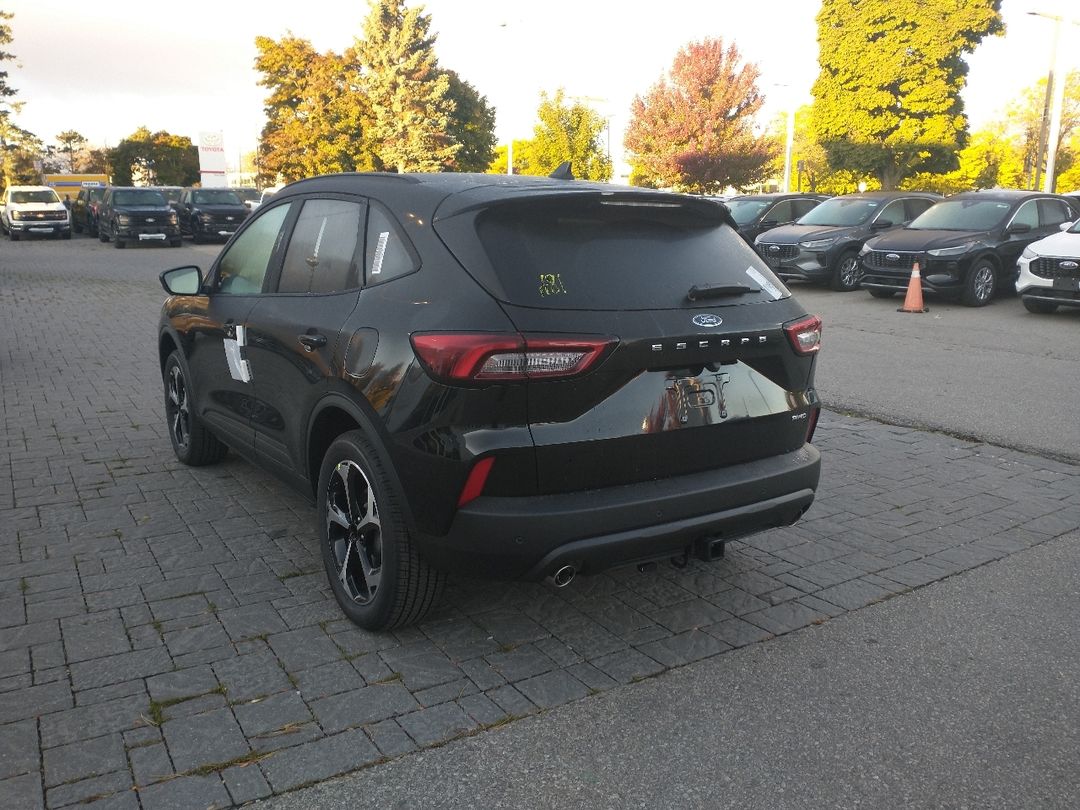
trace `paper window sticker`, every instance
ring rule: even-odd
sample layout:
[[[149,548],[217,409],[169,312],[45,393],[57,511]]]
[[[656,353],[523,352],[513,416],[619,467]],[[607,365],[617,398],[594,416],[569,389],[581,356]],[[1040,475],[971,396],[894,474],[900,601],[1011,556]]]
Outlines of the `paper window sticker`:
[[[373,260],[371,272],[373,276],[381,273],[387,245],[390,234],[387,230],[379,234]]]
[[[764,290],[772,296],[775,301],[783,296],[784,292],[774,284],[764,275],[752,266],[747,268],[746,274]]]

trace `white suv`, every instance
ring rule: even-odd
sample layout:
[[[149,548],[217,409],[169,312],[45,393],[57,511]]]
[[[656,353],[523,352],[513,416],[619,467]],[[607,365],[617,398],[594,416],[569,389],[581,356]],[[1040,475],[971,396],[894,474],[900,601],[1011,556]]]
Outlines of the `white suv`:
[[[1080,219],[1075,223],[1062,223],[1061,232],[1035,242],[1026,248],[1018,262],[1019,276],[1016,282],[1016,290],[1021,296],[1025,308],[1030,312],[1044,314],[1051,313],[1059,306],[1080,307]]]
[[[33,234],[52,235],[71,239],[71,224],[69,211],[60,200],[54,189],[44,186],[9,186],[0,198],[0,225],[12,241],[16,241],[24,235]]]

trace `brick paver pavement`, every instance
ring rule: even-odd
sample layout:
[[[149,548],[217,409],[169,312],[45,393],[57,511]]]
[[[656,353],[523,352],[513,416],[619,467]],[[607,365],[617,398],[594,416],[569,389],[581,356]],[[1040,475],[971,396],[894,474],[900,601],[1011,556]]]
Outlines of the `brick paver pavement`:
[[[853,418],[825,415],[817,434],[825,465],[818,500],[800,525],[731,543],[724,561],[612,571],[555,591],[547,585],[452,581],[443,605],[423,625],[391,634],[370,634],[344,621],[326,586],[314,533],[314,512],[299,495],[234,456],[215,468],[189,469],[175,462],[164,428],[154,334],[161,294],[150,270],[27,272],[5,244],[0,288],[0,807],[203,808],[244,803],[484,729],[817,622],[1019,551],[1080,527],[1080,468],[998,448]],[[149,250],[137,253],[146,264],[163,260]]]

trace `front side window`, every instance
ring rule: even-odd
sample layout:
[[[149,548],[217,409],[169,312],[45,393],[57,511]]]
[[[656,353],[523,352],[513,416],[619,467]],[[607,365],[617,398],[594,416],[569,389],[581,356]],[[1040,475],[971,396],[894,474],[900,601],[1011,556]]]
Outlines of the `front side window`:
[[[882,222],[887,221],[893,225],[898,225],[906,221],[905,216],[904,200],[894,200],[885,207],[877,218],[876,222]]]
[[[296,223],[285,257],[277,292],[288,293],[329,293],[358,288],[361,282],[357,248],[363,221],[363,206],[355,202],[332,199],[312,199],[305,202]]]
[[[915,219],[933,205],[933,201],[928,199],[920,198],[909,198],[904,201],[906,214],[905,221],[909,222]]]
[[[768,200],[752,199],[735,199],[725,203],[733,219],[737,224],[742,225],[748,224],[755,221],[761,214],[768,205]]]
[[[255,219],[239,234],[220,259],[214,289],[219,294],[249,295],[261,292],[270,260],[278,245],[283,231],[283,225],[291,205],[287,203],[267,210]]]
[[[1039,226],[1039,218],[1037,201],[1031,200],[1022,205],[1013,218],[1010,224],[1015,225],[1027,225],[1032,229],[1037,229]]]
[[[764,221],[772,221],[781,224],[785,224],[791,222],[794,218],[792,211],[792,205],[791,201],[783,201],[776,204],[764,217]]]

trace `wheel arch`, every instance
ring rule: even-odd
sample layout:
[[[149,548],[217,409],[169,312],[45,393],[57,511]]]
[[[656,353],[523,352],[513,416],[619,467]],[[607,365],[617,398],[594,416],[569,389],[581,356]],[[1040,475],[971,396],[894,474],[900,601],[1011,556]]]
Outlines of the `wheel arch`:
[[[159,337],[159,364],[163,377],[164,375],[165,366],[169,356],[175,351],[179,349],[179,345],[173,336],[167,331],[163,331]]]

